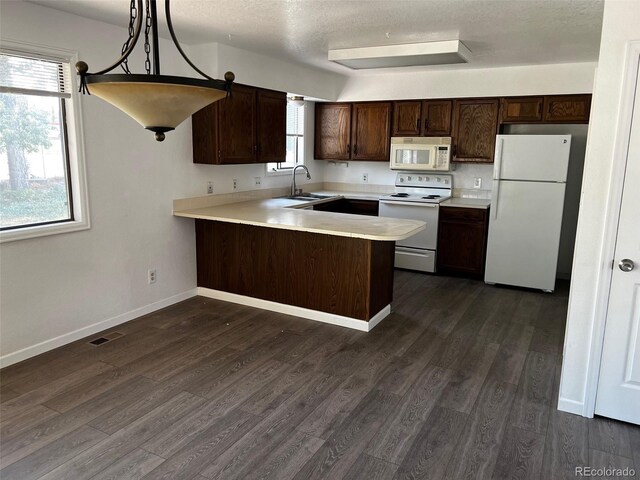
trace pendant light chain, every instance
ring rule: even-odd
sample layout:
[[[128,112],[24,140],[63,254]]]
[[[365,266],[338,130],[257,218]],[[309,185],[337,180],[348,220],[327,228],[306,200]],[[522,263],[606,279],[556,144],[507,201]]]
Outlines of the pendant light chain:
[[[130,5],[130,17],[128,31],[129,37],[123,45],[121,53],[124,55],[128,48],[130,43],[135,35],[135,30],[134,26],[135,24],[135,20],[138,14],[135,0],[131,0]],[[126,58],[121,62],[121,67],[126,74],[131,74],[130,70],[128,66],[128,59]]]
[[[145,69],[147,74],[151,74],[151,68],[150,53],[151,49],[149,39],[149,34],[152,24],[152,19],[150,11],[150,4],[149,0],[146,0],[146,14],[145,29],[144,36],[145,34],[144,48],[145,54],[146,52]]]

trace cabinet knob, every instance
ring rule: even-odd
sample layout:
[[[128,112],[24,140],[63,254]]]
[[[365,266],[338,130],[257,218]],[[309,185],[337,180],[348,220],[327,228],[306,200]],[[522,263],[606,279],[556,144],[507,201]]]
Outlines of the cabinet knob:
[[[425,131],[429,130],[428,129],[428,119],[425,119],[424,126]]]
[[[418,131],[419,133],[420,125],[420,118],[418,118],[416,122],[416,131]]]
[[[353,154],[356,155],[357,155],[357,145],[354,145],[353,150]]]

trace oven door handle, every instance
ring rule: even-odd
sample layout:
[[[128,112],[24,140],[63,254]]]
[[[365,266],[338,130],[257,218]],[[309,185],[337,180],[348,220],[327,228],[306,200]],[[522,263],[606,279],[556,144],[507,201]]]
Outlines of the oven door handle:
[[[420,207],[433,208],[437,208],[438,204],[423,203],[415,202],[390,201],[388,200],[380,200],[380,204],[381,203],[388,205],[409,206]]]
[[[396,247],[396,252],[398,252],[411,256],[422,257],[426,257],[430,251],[429,250],[425,250],[421,252],[417,252],[412,250],[401,247]]]

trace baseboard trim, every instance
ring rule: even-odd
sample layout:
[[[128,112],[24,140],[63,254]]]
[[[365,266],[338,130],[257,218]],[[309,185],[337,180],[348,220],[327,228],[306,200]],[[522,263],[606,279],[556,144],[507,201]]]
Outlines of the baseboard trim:
[[[558,401],[558,410],[565,412],[570,413],[581,416],[586,416],[584,410],[585,406],[583,402],[581,402],[561,397],[560,397]]]
[[[353,318],[305,308],[237,294],[202,287],[198,287],[197,291],[199,295],[210,298],[244,305],[300,317],[312,320],[366,332],[370,331],[391,312],[390,304],[385,307],[368,321]]]
[[[191,289],[184,292],[119,315],[93,324],[25,348],[12,353],[0,356],[0,369],[54,349],[104,330],[121,324],[163,308],[193,297],[197,295],[197,289]]]

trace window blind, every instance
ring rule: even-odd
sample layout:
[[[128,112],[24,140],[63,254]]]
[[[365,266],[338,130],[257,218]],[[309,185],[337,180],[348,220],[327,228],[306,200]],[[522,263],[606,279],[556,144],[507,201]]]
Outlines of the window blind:
[[[287,135],[303,135],[304,131],[304,118],[303,107],[288,103],[287,106],[287,122],[286,131]]]
[[[71,98],[71,86],[70,67],[68,62],[43,58],[18,56],[5,51],[0,51],[0,92],[33,95],[53,96],[67,98]]]

